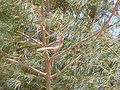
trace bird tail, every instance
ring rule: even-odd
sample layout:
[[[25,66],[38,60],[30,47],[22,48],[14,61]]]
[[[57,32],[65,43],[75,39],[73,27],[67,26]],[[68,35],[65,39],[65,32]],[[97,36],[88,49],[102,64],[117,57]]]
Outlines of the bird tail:
[[[41,51],[51,49],[53,49],[53,47],[43,47],[38,49],[37,50],[37,51]]]

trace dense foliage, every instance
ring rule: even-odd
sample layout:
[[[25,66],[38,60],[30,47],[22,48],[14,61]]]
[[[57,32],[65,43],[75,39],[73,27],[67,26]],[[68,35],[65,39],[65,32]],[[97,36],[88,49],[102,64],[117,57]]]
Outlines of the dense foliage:
[[[45,88],[45,82],[43,77],[34,72],[23,67],[17,64],[9,63],[2,60],[2,56],[3,57],[11,58],[33,67],[39,70],[44,71],[44,59],[42,55],[43,52],[37,52],[36,49],[40,46],[30,38],[28,38],[20,34],[20,31],[31,37],[37,40],[41,40],[42,35],[40,31],[41,28],[42,16],[35,8],[39,8],[44,7],[44,11],[47,11],[46,4],[41,0],[0,0],[0,89],[11,90],[15,89],[18,90],[41,90]],[[110,24],[105,31],[101,33],[98,37],[94,37],[84,42],[71,50],[70,52],[63,55],[52,63],[52,74],[61,70],[69,63],[79,55],[83,54],[80,59],[73,64],[65,71],[60,75],[53,79],[51,87],[54,90],[71,90],[75,89],[82,90],[95,90],[93,89],[99,90],[103,90],[107,88],[108,90],[113,89],[120,89],[120,53],[119,34],[118,29],[120,28],[120,24],[119,20],[120,16],[120,12],[118,10],[112,19],[109,23]],[[115,0],[52,0],[49,4],[50,8],[50,12],[45,14],[45,23],[46,27],[50,29],[49,35],[51,35],[50,42],[54,41],[59,34],[63,34],[65,37],[64,44],[60,51],[64,51],[72,45],[85,38],[88,37],[96,32],[101,29],[113,11],[113,8],[116,2]],[[50,55],[57,53],[54,51],[49,51]],[[119,9],[120,11],[120,6]]]

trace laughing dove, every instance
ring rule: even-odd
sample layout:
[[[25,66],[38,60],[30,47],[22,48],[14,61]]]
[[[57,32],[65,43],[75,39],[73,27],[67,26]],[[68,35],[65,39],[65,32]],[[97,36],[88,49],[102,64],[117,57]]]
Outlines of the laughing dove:
[[[64,36],[61,36],[59,40],[53,42],[44,47],[37,49],[37,51],[50,50],[58,50],[62,47],[64,39]]]

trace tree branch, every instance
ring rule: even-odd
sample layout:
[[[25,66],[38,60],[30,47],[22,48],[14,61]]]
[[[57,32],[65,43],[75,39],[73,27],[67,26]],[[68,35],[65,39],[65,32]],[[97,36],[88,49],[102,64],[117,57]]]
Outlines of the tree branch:
[[[41,45],[43,45],[43,43],[27,35],[21,32],[17,32],[24,36],[32,40]]]
[[[75,61],[79,60],[79,59],[82,55],[83,54],[79,55],[76,59],[73,60],[67,65],[59,72],[56,73],[51,76],[51,78],[53,78],[59,75],[71,66]]]
[[[45,68],[46,76],[45,80],[46,86],[46,90],[50,90],[51,84],[51,77],[50,79],[51,73],[51,61],[49,61],[49,54],[47,50],[43,53],[43,55],[45,59]],[[49,43],[47,41],[46,38],[46,30],[47,32],[45,21],[45,13],[44,9],[45,9],[43,6],[44,2],[43,4],[43,0],[42,1],[41,9],[41,13],[42,25],[41,23],[42,27],[41,29],[42,35],[42,41],[44,46]],[[48,1],[49,1],[50,0],[46,0]],[[46,2],[48,3],[50,2]],[[49,13],[49,12],[48,11],[48,13]]]
[[[105,29],[99,31],[99,33],[98,33],[96,38],[100,37],[99,36],[102,32],[103,31],[107,28],[107,26],[110,27],[108,26],[112,26],[108,24],[113,16],[114,16],[116,11],[118,10],[118,5],[119,7],[120,1],[118,0],[117,1],[114,8],[113,7],[113,11],[111,15],[105,23],[103,27],[106,26],[105,28]]]
[[[71,49],[75,48],[82,43],[86,41],[91,39],[92,38],[96,36],[98,37],[105,29],[106,31],[106,28],[110,25],[108,24],[111,19],[115,13],[116,9],[117,11],[118,6],[120,3],[120,1],[118,0],[116,3],[114,9],[113,7],[113,12],[112,13],[108,20],[104,23],[104,26],[98,31],[94,34],[84,39],[83,40],[76,43],[70,47],[66,50],[60,53],[55,54],[50,58],[51,62],[53,60],[55,60],[60,57],[60,56],[65,54],[69,52]]]
[[[111,47],[108,45],[106,46],[112,51],[113,51],[114,54],[118,57],[120,57],[118,53]]]
[[[6,61],[12,62],[12,63],[21,65],[22,66],[26,68],[36,72],[45,77],[46,75],[47,74],[43,72],[36,69],[32,67],[22,63],[13,59],[3,58],[5,57],[1,58]]]

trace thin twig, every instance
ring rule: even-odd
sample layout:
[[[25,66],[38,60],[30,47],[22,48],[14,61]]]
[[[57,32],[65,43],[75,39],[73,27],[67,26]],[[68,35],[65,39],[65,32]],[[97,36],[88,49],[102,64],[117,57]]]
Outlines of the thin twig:
[[[55,35],[57,33],[54,33],[48,36],[46,36],[46,40],[47,39]]]
[[[107,45],[111,51],[113,51],[117,57],[120,57],[118,53],[111,47],[108,45]]]
[[[76,43],[70,47],[66,50],[60,53],[58,53],[54,55],[49,59],[51,60],[55,60],[60,57],[60,56],[65,54],[69,52],[71,49],[75,48],[82,43],[86,41],[91,39],[92,38],[96,36],[98,37],[105,29],[106,31],[106,28],[110,25],[108,24],[111,19],[115,13],[115,12],[117,9],[120,2],[119,0],[118,0],[114,8],[113,7],[113,12],[108,20],[105,22],[103,27],[98,31],[94,34],[84,39],[83,40]]]
[[[11,40],[7,38],[5,38],[3,39],[9,42],[16,43],[17,43],[21,44],[27,42],[25,41],[19,41]]]
[[[21,32],[17,32],[24,36],[32,40],[41,45],[43,45],[43,43],[42,42],[35,39]]]
[[[1,58],[6,61],[12,62],[12,63],[21,65],[22,66],[26,68],[36,72],[45,77],[46,75],[47,74],[43,72],[36,69],[32,67],[22,63],[13,59],[3,58],[5,57]]]
[[[41,32],[41,30],[38,31],[31,36],[32,38],[37,34]]]
[[[59,72],[56,73],[51,76],[51,78],[53,78],[59,75],[71,66],[71,65],[75,63],[75,61],[79,60],[79,59],[82,55],[83,54],[79,55],[76,59],[73,60],[67,65]]]
[[[120,21],[117,21],[119,22],[115,22],[114,24],[108,26],[107,28],[110,28],[115,25],[119,23]]]

